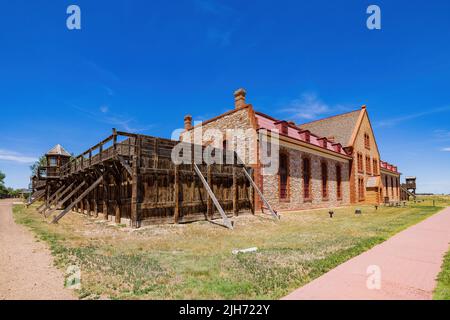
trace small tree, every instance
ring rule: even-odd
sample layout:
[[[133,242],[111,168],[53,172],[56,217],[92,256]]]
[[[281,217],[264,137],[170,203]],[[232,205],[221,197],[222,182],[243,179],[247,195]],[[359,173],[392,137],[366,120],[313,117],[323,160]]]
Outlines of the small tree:
[[[47,160],[46,156],[41,156],[38,161],[37,161],[31,166],[30,167],[33,176],[36,175],[37,175],[39,167],[43,167],[47,166]]]
[[[4,180],[6,177],[6,175],[2,172],[0,170],[0,197],[5,197],[8,193],[8,191],[6,187],[5,188]]]

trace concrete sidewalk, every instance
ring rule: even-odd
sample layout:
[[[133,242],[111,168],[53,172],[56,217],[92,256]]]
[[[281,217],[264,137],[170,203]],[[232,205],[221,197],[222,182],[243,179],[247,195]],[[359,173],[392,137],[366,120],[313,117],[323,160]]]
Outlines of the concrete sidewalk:
[[[432,299],[432,294],[436,284],[436,278],[440,271],[445,253],[449,250],[450,236],[450,207],[403,231],[379,245],[339,266],[284,298],[286,300],[341,300],[345,299],[366,300],[413,300]]]

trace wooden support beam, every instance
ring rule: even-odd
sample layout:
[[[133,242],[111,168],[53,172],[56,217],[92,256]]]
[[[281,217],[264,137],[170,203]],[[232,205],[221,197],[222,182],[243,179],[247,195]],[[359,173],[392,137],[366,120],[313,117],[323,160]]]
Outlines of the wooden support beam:
[[[127,163],[123,157],[119,155],[118,158],[120,162],[127,171],[132,178],[133,176],[133,171],[129,164]]]
[[[94,217],[98,218],[98,189],[97,187],[94,191],[93,209]]]
[[[141,206],[143,199],[142,180],[142,176],[140,170],[142,163],[141,164],[142,148],[142,140],[141,136],[136,136],[134,139],[134,153],[132,159],[132,168],[129,168],[131,172],[132,183],[131,188],[132,188],[131,211],[130,215],[131,221],[131,227],[136,228],[140,228],[141,214]]]
[[[178,223],[179,222],[180,214],[180,184],[179,169],[179,165],[175,165],[174,176],[174,199],[175,203],[174,212],[174,223]]]
[[[81,201],[94,189],[103,181],[103,176],[101,176],[73,202],[62,212],[56,217],[53,219],[53,223],[56,223],[70,211],[77,203]]]
[[[86,204],[86,214],[87,216],[91,216],[91,208],[90,201],[87,195],[87,198],[84,200]]]
[[[49,216],[55,212],[58,208],[59,207],[61,206],[68,200],[77,192],[87,183],[84,181],[70,193],[62,200],[57,204],[55,208],[46,214],[44,214],[45,217]]]
[[[253,187],[253,188],[259,195],[261,199],[269,210],[274,218],[279,219],[280,219],[280,217],[276,211],[272,209],[272,208],[269,203],[264,196],[250,175],[245,167],[241,168],[243,169],[245,175],[250,182]]]
[[[37,209],[38,211],[38,212],[42,213],[43,210],[44,212],[58,195],[65,187],[64,183],[54,194],[49,197],[47,202],[46,202]]]
[[[35,202],[43,198],[46,194],[46,190],[39,190],[41,191],[37,191],[32,195],[32,199],[33,197],[35,198],[31,200],[26,206],[28,207]]]
[[[108,179],[104,179],[103,184],[103,218],[106,220],[108,220],[109,201],[109,183]]]
[[[121,209],[120,211],[121,207],[120,203],[117,199],[116,201],[115,208],[115,222],[116,224],[120,224],[121,222]]]
[[[214,206],[213,201],[211,197],[208,197],[207,200],[207,215],[209,220],[213,219],[214,211]],[[211,188],[212,188],[213,184],[212,177],[212,167],[213,166],[209,165],[207,167],[207,181]]]
[[[237,216],[239,213],[238,193],[238,186],[237,181],[238,183],[237,176],[237,168],[233,166],[233,179],[232,192],[233,210],[234,215]]]
[[[50,210],[53,205],[57,205],[58,201],[65,195],[66,195],[68,191],[70,191],[73,186],[76,183],[74,182],[68,186],[59,194],[55,197],[55,198],[42,212],[45,216],[45,211]]]
[[[204,177],[197,165],[197,164],[193,163],[193,166],[195,171],[199,177],[212,200],[223,219],[225,226],[230,229],[233,229],[233,226],[231,222],[228,218],[210,187]]]

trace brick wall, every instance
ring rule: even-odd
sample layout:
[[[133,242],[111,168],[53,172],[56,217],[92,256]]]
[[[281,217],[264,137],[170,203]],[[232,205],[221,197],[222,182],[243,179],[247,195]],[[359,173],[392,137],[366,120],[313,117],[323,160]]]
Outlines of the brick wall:
[[[378,164],[377,172],[380,173],[380,157],[374,134],[371,127],[367,113],[365,112],[362,120],[361,125],[354,142],[353,147],[353,159],[351,181],[351,200],[353,203],[366,202],[366,187],[368,178],[373,175],[373,160],[376,159]],[[364,193],[360,195],[358,188],[358,178],[364,178]],[[362,159],[363,169],[362,173],[358,171],[358,166],[357,155],[358,153],[362,154]],[[365,140],[364,135],[369,134],[370,148],[368,149],[365,145]],[[366,161],[366,156],[370,157],[370,168],[367,168]]]
[[[350,203],[349,172],[349,161],[343,162],[285,147],[281,147],[279,152],[286,152],[289,156],[289,190],[288,199],[280,199],[279,184],[279,175],[263,175],[264,193],[269,202],[276,210],[292,210],[314,208],[322,208],[346,205]],[[311,200],[305,201],[303,189],[303,158],[308,157],[311,161]],[[322,186],[321,165],[322,161],[326,162],[328,166],[328,200],[322,199]],[[336,164],[341,165],[341,174],[342,182],[341,186],[342,200],[337,200]]]
[[[254,116],[252,115],[253,111],[250,105],[248,106],[217,118],[211,121],[205,122],[202,126],[202,132],[203,140],[202,144],[208,144],[212,138],[208,133],[208,129],[213,129],[218,130],[224,134],[224,138],[230,140],[232,139],[235,145],[235,149],[238,155],[245,164],[249,165],[256,164],[257,158],[257,142],[256,131],[254,131]],[[248,134],[239,135],[234,138],[227,136],[227,129],[235,129],[244,130]],[[192,130],[182,133],[180,139],[183,141],[188,141],[192,142],[194,138],[193,136],[194,132]],[[217,146],[221,147],[222,142],[220,140]],[[194,130],[198,130],[197,126]]]

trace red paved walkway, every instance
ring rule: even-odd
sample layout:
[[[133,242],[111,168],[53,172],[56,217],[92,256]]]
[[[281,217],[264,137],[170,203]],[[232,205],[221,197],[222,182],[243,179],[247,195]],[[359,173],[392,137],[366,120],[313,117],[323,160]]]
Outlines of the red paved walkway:
[[[450,207],[432,216],[424,221],[401,232],[383,243],[337,267],[324,275],[292,293],[284,299],[291,300],[315,300],[319,299],[323,300],[336,299],[377,300],[382,299],[386,300],[411,299],[415,300],[432,298],[432,293],[436,285],[435,279],[440,271],[445,253],[449,250],[450,238]],[[380,277],[376,278],[379,270]]]

